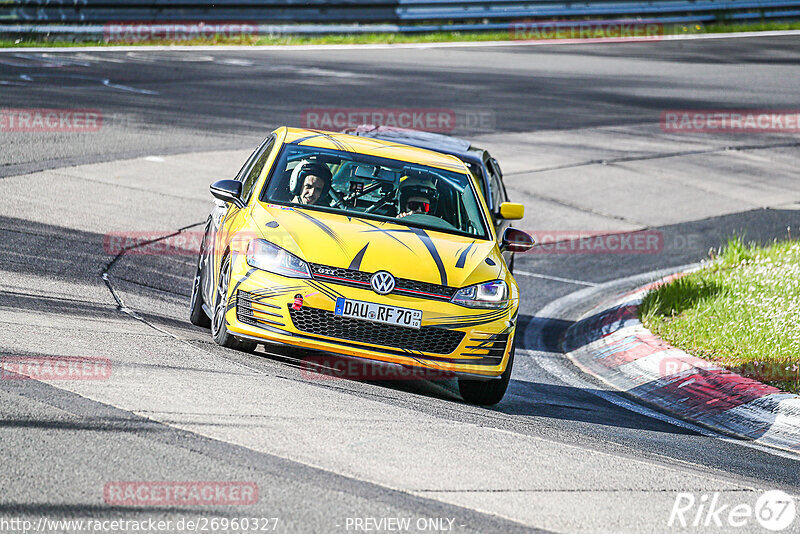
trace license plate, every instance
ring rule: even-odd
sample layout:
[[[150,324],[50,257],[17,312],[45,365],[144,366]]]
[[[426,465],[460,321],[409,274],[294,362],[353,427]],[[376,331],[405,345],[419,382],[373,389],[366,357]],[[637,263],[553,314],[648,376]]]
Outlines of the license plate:
[[[422,311],[374,303],[342,298],[337,298],[334,313],[339,316],[386,324],[419,329],[421,325]]]

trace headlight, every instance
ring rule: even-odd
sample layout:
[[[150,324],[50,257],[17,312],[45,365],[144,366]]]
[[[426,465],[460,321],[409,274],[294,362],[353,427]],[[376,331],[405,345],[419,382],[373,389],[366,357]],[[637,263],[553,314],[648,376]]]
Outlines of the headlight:
[[[468,307],[477,308],[504,308],[508,302],[508,288],[506,283],[500,280],[496,280],[471,286],[458,290],[451,300],[453,303]]]
[[[288,277],[299,278],[311,278],[310,271],[307,263],[296,256],[273,244],[265,240],[259,239],[249,241],[246,257],[248,265],[263,270],[276,274]]]

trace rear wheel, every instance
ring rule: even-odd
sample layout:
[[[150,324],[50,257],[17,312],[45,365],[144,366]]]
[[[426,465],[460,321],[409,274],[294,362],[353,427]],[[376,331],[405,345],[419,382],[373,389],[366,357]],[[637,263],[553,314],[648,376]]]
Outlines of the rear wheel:
[[[215,296],[213,317],[211,323],[212,334],[214,341],[218,344],[227,348],[248,352],[254,351],[258,343],[247,341],[237,339],[227,331],[228,324],[225,317],[228,303],[227,299],[228,289],[230,278],[230,257],[228,256],[223,261],[218,280]]]
[[[194,278],[190,306],[190,322],[195,325],[206,328],[211,327],[211,321],[203,309],[202,284],[202,276],[200,267],[202,260],[202,251],[199,256],[196,273]]]
[[[483,380],[465,379],[459,378],[458,381],[459,390],[464,400],[468,403],[487,406],[496,404],[501,401],[505,394],[510,380],[514,359],[516,342],[513,340],[507,366],[499,379]]]

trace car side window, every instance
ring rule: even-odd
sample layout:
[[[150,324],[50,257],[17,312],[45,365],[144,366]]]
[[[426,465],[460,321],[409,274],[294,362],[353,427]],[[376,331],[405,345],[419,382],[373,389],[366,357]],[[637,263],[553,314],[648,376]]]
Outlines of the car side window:
[[[502,172],[497,161],[493,158],[491,158],[490,163],[495,172],[497,180],[496,186],[498,191],[499,199],[499,203],[506,202],[508,201],[508,196],[502,178]]]
[[[275,139],[271,138],[262,148],[255,162],[244,177],[242,177],[242,198],[246,203],[248,203],[255,185],[263,170],[264,166],[270,155],[275,144]]]
[[[492,210],[496,211],[501,203],[504,201],[504,194],[505,192],[500,181],[497,168],[492,163],[490,158],[486,163],[486,167],[489,174],[489,182],[491,191],[492,205]]]
[[[484,188],[484,181],[480,167],[476,164],[467,160],[465,163],[478,184],[479,188],[481,194],[486,198],[486,192]]]

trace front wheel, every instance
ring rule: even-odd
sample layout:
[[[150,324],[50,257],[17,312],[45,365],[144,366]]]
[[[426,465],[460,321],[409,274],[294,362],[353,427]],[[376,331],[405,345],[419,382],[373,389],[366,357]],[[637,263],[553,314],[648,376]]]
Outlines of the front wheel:
[[[247,352],[251,352],[255,350],[257,343],[237,339],[228,332],[227,327],[226,313],[228,306],[228,290],[230,278],[230,257],[228,256],[223,261],[221,269],[219,274],[215,297],[213,317],[211,323],[212,335],[215,342],[224,347]]]
[[[510,380],[514,359],[516,342],[513,340],[507,366],[499,379],[483,380],[466,379],[458,378],[459,391],[463,399],[468,403],[485,406],[494,405],[501,401],[505,394]]]

